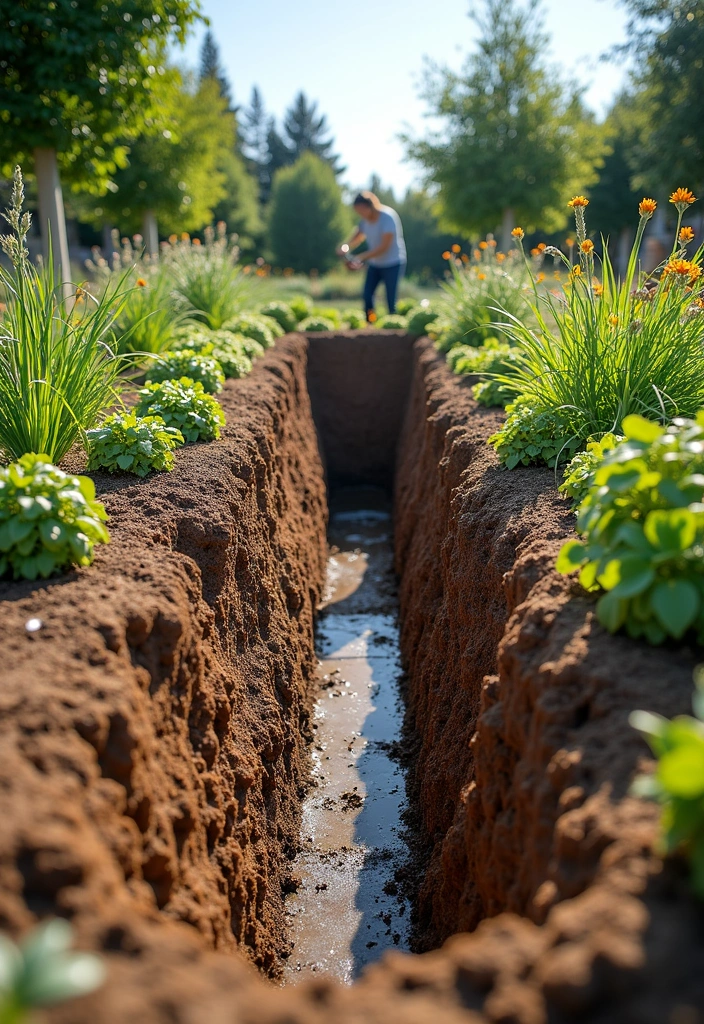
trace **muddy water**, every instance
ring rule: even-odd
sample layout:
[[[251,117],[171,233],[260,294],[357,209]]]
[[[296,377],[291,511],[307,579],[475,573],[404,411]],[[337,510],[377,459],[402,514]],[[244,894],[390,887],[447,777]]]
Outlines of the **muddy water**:
[[[409,910],[396,879],[408,857],[401,818],[405,803],[404,773],[392,755],[400,734],[402,715],[398,690],[400,669],[390,510],[380,491],[356,489],[341,493],[331,508],[330,543],[326,594],[317,629],[320,689],[313,717],[312,786],[304,805],[300,852],[294,869],[301,886],[286,899],[292,949],[286,964],[284,981],[291,983],[312,975],[329,974],[349,984],[363,967],[391,948],[408,949]]]

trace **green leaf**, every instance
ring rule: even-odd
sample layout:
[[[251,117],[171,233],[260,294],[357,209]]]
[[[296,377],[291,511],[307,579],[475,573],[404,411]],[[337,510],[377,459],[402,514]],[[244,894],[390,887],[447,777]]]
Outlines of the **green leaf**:
[[[657,776],[659,782],[671,795],[685,799],[693,799],[704,795],[704,740],[700,740],[663,754],[658,763]]]
[[[645,592],[655,579],[655,572],[648,561],[635,554],[628,554],[610,563],[616,568],[616,581],[609,586],[603,583],[600,576],[599,581],[605,589],[611,590],[615,597],[622,598],[630,598]]]
[[[555,568],[559,573],[566,574],[573,572],[583,564],[586,556],[586,548],[580,541],[569,541],[562,546],[555,564]]]
[[[671,551],[677,553],[684,551],[691,546],[695,539],[697,531],[697,520],[695,515],[687,509],[674,509],[670,511],[664,510],[656,510],[649,512],[645,520],[644,529],[645,536],[653,546],[662,551]]]
[[[628,608],[628,601],[625,599],[621,599],[612,593],[607,593],[598,600],[597,607],[597,616],[599,621],[609,632],[614,633],[618,631],[623,625],[626,619]]]
[[[133,456],[128,454],[124,454],[117,457],[116,461],[122,470],[127,470],[133,464],[134,460]]]
[[[669,580],[658,584],[654,589],[651,598],[651,604],[657,620],[666,632],[677,639],[681,638],[694,621],[700,608],[700,597],[696,587],[691,583],[685,580]]]
[[[637,441],[649,444],[656,440],[665,432],[663,427],[638,415],[627,415],[623,420],[623,434],[630,440]]]

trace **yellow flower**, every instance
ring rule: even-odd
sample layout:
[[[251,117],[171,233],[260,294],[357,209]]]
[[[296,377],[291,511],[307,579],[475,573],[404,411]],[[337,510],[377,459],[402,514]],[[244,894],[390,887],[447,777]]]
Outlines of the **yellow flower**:
[[[190,237],[189,233],[185,231],[181,233],[181,240],[184,241],[189,241]]]
[[[520,239],[524,238],[525,233],[521,227],[515,227],[511,233],[513,237]]]
[[[147,284],[147,282],[144,278],[140,277],[136,280],[136,283],[137,287],[145,287]]]
[[[451,257],[451,252],[447,250],[442,253],[442,258],[445,260],[449,260]]]
[[[540,283],[545,280],[545,274],[542,272],[538,273],[538,274],[536,279],[538,283]]]
[[[582,270],[581,272],[581,267],[578,265],[576,265],[571,268],[571,275],[575,277],[577,277],[581,276]]]
[[[690,205],[696,201],[696,198],[690,190],[684,187],[680,187],[674,191],[670,197],[669,202],[675,205],[680,213],[684,212]]]
[[[663,269],[662,274],[663,278],[668,275],[674,275],[681,283],[686,279],[688,285],[691,285],[701,277],[702,273],[701,268],[692,262],[685,259],[670,259]]]
[[[614,328],[618,326],[619,320],[618,316],[614,314],[611,314],[608,319],[609,324]]]
[[[657,207],[657,201],[651,198],[644,198],[639,205],[639,212],[642,217],[651,218]]]
[[[589,255],[593,252],[594,248],[594,244],[591,240],[587,239],[582,242],[580,248],[585,254]]]
[[[461,252],[461,247],[458,243],[454,243],[451,247],[451,249],[453,253],[458,254]]]
[[[480,243],[479,241],[479,249],[483,251],[487,249],[488,245],[489,244],[485,241],[481,241]]]
[[[688,226],[681,227],[679,234],[679,241],[683,243],[689,242],[693,240],[695,236],[695,234],[692,228]]]
[[[572,198],[568,203],[567,206],[573,209],[578,208],[584,208],[589,204],[589,200],[583,196],[579,195]]]
[[[603,285],[597,282],[593,286],[593,294],[599,298],[603,293]]]

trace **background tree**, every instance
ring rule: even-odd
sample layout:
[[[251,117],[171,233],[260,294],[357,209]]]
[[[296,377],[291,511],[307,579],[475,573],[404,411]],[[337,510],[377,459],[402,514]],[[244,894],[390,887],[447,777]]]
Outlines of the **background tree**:
[[[304,273],[316,270],[322,273],[332,268],[336,262],[335,249],[350,229],[352,217],[343,205],[341,191],[331,166],[311,152],[305,152],[294,165],[279,170],[274,177],[269,215],[269,238],[274,263]]]
[[[262,197],[262,202],[267,203],[270,199],[274,176],[279,170],[293,163],[290,150],[276,128],[276,123],[274,118],[270,116],[267,129],[267,154],[263,182],[264,186]]]
[[[269,119],[260,90],[255,85],[252,89],[249,106],[244,109],[241,120],[240,131],[243,142],[243,152],[250,171],[258,181],[260,196],[264,195],[269,182],[268,175],[268,162],[269,152],[267,139],[269,130]]]
[[[165,74],[162,57],[165,45],[174,37],[183,43],[188,25],[198,16],[199,0],[86,0],[34,0],[31,5],[13,0],[0,0],[0,23],[2,27],[2,60],[0,64],[0,162],[5,172],[12,163],[33,160],[39,192],[40,224],[46,241],[46,223],[50,224],[58,270],[65,282],[71,279],[59,167],[72,184],[100,192],[125,156],[125,141],[139,133],[154,112],[156,99]]]
[[[529,0],[525,8],[513,0],[483,0],[483,14],[472,14],[480,30],[476,53],[469,56],[460,75],[440,66],[430,66],[423,92],[433,115],[443,122],[441,130],[422,140],[406,139],[408,154],[423,166],[428,180],[439,186],[439,201],[447,224],[474,234],[495,231],[500,223],[504,250],[510,241],[510,231],[517,219],[525,229],[558,230],[566,221],[565,205],[570,192],[586,188],[595,178],[594,170],[599,161],[601,145],[594,121],[585,111],[578,90],[563,83],[541,61],[549,40],[542,30],[539,0]]]
[[[224,152],[219,164],[219,170],[224,176],[222,197],[212,211],[212,220],[226,222],[229,232],[236,232],[239,236],[239,245],[245,257],[250,258],[256,255],[256,250],[261,240],[263,228],[258,196],[258,182],[248,171],[243,161],[234,152]]]
[[[326,162],[332,167],[336,175],[343,173],[345,168],[339,165],[339,156],[333,153],[334,139],[328,137],[329,131],[326,116],[317,114],[317,103],[308,101],[303,91],[299,91],[292,105],[285,114],[283,125],[286,144],[291,155],[290,162],[294,162],[305,152],[310,152]]]
[[[233,106],[231,87],[227,77],[221,65],[219,51],[212,32],[208,29],[204,36],[200,54],[200,81],[211,79],[217,83],[221,97],[226,101],[227,109],[233,113],[237,112]]]
[[[409,189],[396,207],[402,222],[408,257],[407,273],[424,281],[429,281],[443,276],[447,269],[447,264],[441,255],[454,243],[458,241],[456,233],[449,233],[442,228],[436,210],[436,201],[424,191]]]

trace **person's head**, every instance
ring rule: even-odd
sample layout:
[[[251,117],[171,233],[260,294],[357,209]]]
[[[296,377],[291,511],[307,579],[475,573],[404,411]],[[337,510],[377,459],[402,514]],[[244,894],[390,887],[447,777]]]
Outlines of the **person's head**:
[[[377,219],[381,206],[380,200],[373,192],[366,190],[357,194],[353,202],[353,206],[357,215],[364,220],[368,220],[373,221]]]

